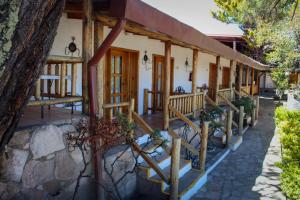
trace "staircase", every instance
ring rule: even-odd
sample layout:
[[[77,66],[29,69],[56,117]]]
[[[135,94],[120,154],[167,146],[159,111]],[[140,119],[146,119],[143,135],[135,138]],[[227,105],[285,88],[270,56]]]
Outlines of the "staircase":
[[[138,139],[137,143],[144,151],[149,153],[155,151],[154,153],[150,155],[151,158],[159,168],[165,177],[164,179],[149,164],[149,162],[146,162],[141,155],[138,159],[139,163],[141,163],[139,167],[138,186],[139,191],[143,199],[149,197],[149,199],[168,199],[170,195],[170,185],[169,181],[171,177],[171,157],[169,153],[164,149],[171,149],[171,142],[167,142],[167,147],[164,148],[154,143],[153,141],[149,142],[150,135],[146,134]],[[178,193],[179,199],[188,199],[196,193],[206,181],[206,176],[198,170],[192,168],[191,160],[186,160],[181,157],[179,163],[179,171],[178,175],[179,179]],[[165,140],[171,141],[172,137],[165,131],[160,132]]]

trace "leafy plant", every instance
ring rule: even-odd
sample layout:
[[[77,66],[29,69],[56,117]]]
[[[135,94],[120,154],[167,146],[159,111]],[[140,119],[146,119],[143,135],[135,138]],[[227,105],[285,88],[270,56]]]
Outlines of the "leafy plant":
[[[244,112],[248,115],[251,115],[253,110],[255,109],[255,106],[251,98],[249,97],[241,97],[241,98],[234,101],[233,102],[234,105],[239,108],[241,106],[245,107],[244,108]]]
[[[281,174],[281,187],[283,191],[288,197],[290,199],[300,199],[300,153],[299,155],[300,149],[300,111],[290,111],[282,107],[278,107],[275,112],[275,121],[276,125],[279,130],[280,137],[280,141],[282,145],[282,161],[278,165],[283,171]]]
[[[201,111],[199,118],[201,123],[205,121],[213,121],[218,118],[223,114],[223,110],[218,107],[213,107],[212,109],[208,109],[208,110]]]

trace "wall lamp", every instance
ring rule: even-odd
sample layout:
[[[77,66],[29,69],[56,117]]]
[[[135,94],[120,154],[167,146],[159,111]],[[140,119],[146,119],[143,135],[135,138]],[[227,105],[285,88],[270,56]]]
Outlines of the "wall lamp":
[[[142,64],[146,66],[145,67],[146,71],[151,70],[151,66],[152,62],[149,58],[147,54],[147,51],[145,51],[145,53],[143,57]]]
[[[189,71],[188,68],[192,67],[190,66],[188,61],[188,57],[187,56],[184,66],[185,64],[186,70],[187,73]]]

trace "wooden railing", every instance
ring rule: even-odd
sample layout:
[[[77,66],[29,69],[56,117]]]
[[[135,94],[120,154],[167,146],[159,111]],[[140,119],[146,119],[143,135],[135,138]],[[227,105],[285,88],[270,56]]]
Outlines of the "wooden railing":
[[[252,93],[253,95],[258,94],[259,88],[258,87],[260,86],[257,85],[253,85],[252,88]]]
[[[40,100],[42,96],[43,97],[49,97],[62,98],[66,96],[76,96],[76,90],[77,70],[78,66],[76,65],[84,62],[82,58],[69,57],[61,56],[48,56],[47,63],[43,71],[36,84],[35,97],[36,100]],[[68,90],[68,84],[72,85],[71,86],[71,91]]]
[[[134,109],[134,99],[130,99],[132,100],[129,102],[112,103],[108,104],[103,104],[102,109],[103,107],[104,112],[104,116],[110,120],[113,119],[114,113],[115,112],[124,113],[122,112],[127,112],[129,120],[132,120],[132,113]]]
[[[153,112],[154,110],[153,105],[154,97],[154,93],[151,91],[147,89],[144,89],[144,96],[143,109],[143,113],[144,115],[148,115],[149,110]],[[150,102],[149,99],[149,95],[150,97]]]
[[[170,98],[170,105],[180,112],[182,114],[186,116],[193,114],[195,112],[202,110],[204,105],[204,97],[203,93],[197,93],[193,94],[189,94],[171,95]],[[172,112],[169,113],[170,120],[172,120],[176,119],[176,115]]]
[[[221,89],[218,91],[218,95],[221,95],[230,101],[232,100],[231,89],[229,88],[225,88],[227,89]],[[221,99],[217,102],[219,103],[223,103],[223,99]]]

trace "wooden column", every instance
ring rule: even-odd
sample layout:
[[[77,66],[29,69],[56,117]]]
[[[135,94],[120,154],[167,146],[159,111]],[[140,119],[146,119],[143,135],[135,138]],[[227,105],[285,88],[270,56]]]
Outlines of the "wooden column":
[[[196,49],[194,49],[193,52],[193,64],[192,68],[193,66],[192,73],[192,93],[194,94],[193,99],[192,107],[194,118],[196,117],[196,92],[197,88],[196,81],[197,77],[198,61],[199,51]]]
[[[178,200],[178,196],[179,180],[180,159],[181,138],[180,137],[173,137],[172,142],[171,162],[170,185],[171,189],[170,198],[172,200]]]
[[[216,68],[216,73],[217,79],[216,77],[217,82],[215,90],[216,94],[215,101],[218,106],[218,98],[219,86],[220,80],[219,80],[221,76],[221,71],[220,67],[221,69],[220,60],[220,56],[217,56],[216,59],[216,64],[217,70]]]
[[[40,100],[41,98],[41,80],[39,79],[38,78],[36,82],[35,93],[35,98],[36,100]]]
[[[239,131],[238,129],[240,135],[244,134],[243,133],[243,129],[244,115],[244,106],[240,106],[239,117],[239,128],[238,126]]]
[[[249,81],[249,68],[250,67],[246,66],[246,91],[249,95],[251,93],[248,91]]]
[[[149,106],[148,97],[148,89],[144,89],[144,103],[143,108],[144,112],[143,110],[144,115],[148,115],[148,104]]]
[[[71,90],[71,94],[72,96],[76,96],[76,88],[77,72],[77,63],[73,63],[72,66],[72,81]]]
[[[202,134],[200,136],[201,140],[199,156],[200,168],[200,170],[204,172],[205,170],[206,155],[207,151],[207,147],[208,133],[209,122],[205,121],[204,123],[203,121],[203,124],[201,128],[201,133],[198,134]]]
[[[88,113],[89,108],[88,103],[88,62],[92,56],[93,49],[92,48],[92,25],[93,27],[92,20],[92,0],[87,0],[83,1],[83,17],[82,46],[82,55],[83,59],[82,72],[82,88],[83,106],[82,108],[84,113]]]
[[[103,115],[103,111],[102,107],[104,102],[104,79],[105,59],[105,55],[100,61],[97,66],[97,99],[98,109],[97,107],[99,117],[102,117]],[[95,21],[94,24],[94,51],[95,53],[102,43],[104,39],[104,28],[103,24],[99,21]]]
[[[233,84],[235,80],[234,77],[234,70],[236,66],[236,62],[234,60],[230,60],[230,72],[229,83],[231,95],[230,96],[232,101],[234,94],[234,89],[236,88],[233,88]]]
[[[60,83],[60,93],[61,97],[64,97],[65,95],[65,78],[66,68],[67,66],[65,62],[63,64],[62,62],[61,68]]]
[[[256,120],[258,120],[259,110],[260,105],[259,104],[259,95],[257,95],[256,98]]]
[[[240,93],[239,99],[241,96],[241,90],[242,86],[243,74],[244,69],[243,65],[240,65],[239,68],[239,80],[238,78],[239,82],[239,88],[238,86],[239,90],[239,95]]]
[[[232,136],[232,123],[233,115],[233,111],[230,109],[227,113],[227,118],[226,133],[226,146],[229,147],[231,142]]]
[[[256,103],[257,105],[256,99],[253,99],[253,104],[254,102],[255,107],[252,111],[251,116],[251,126],[254,127],[255,126],[256,116]]]
[[[57,96],[60,92],[60,80],[58,79],[56,80],[55,81],[55,93]],[[59,64],[55,64],[55,75],[58,76],[60,75],[60,68]]]
[[[170,71],[171,65],[171,41],[166,41],[165,44],[165,78],[163,98],[164,99],[163,116],[163,126],[164,130],[167,130],[169,127],[169,111],[168,107],[170,99],[170,75],[171,69]]]
[[[253,97],[254,93],[254,83],[253,85],[254,81],[254,68],[252,68],[251,74],[252,72],[251,79],[251,94]]]

